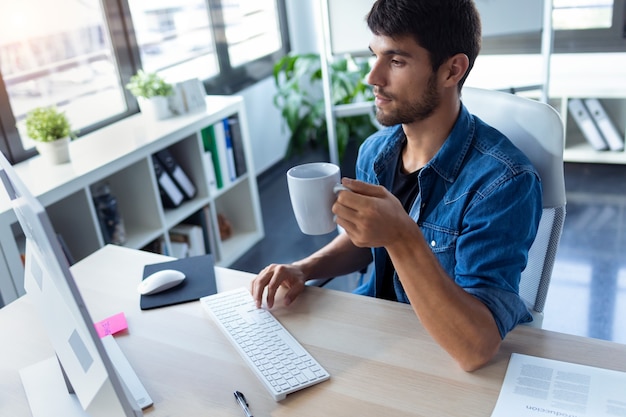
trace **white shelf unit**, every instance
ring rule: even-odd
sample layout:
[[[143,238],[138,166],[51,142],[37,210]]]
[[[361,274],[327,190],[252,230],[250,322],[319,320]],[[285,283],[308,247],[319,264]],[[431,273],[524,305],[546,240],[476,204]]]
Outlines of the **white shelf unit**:
[[[112,194],[117,200],[120,213],[123,218],[127,239],[123,246],[140,249],[157,239],[161,239],[166,253],[171,253],[170,229],[201,210],[209,213],[208,222],[213,238],[212,252],[218,266],[228,266],[264,237],[258,192],[243,98],[237,96],[207,96],[207,110],[157,121],[140,114],[132,116],[81,138],[71,143],[71,163],[55,166],[46,165],[39,156],[14,166],[23,181],[46,208],[57,232],[61,234],[76,262],[105,245],[92,196],[91,187],[102,182],[108,183]],[[234,115],[239,121],[247,172],[215,192],[209,186],[201,130]],[[23,251],[23,236],[4,192],[0,195],[0,293],[5,304],[23,294],[23,266],[20,255]],[[155,176],[152,155],[167,148],[197,188],[196,196],[175,208],[164,208]],[[218,212],[222,214],[232,223],[233,235],[222,242],[219,237],[217,217]]]
[[[561,106],[560,112],[563,117],[564,114],[566,140],[564,152],[564,160],[570,162],[606,163],[617,164],[626,164],[626,151],[613,151],[609,150],[601,151],[595,150],[586,139],[567,108],[567,103],[569,99],[576,98],[589,98],[587,97],[577,97],[569,96],[567,97],[562,97],[560,103],[554,104]],[[595,96],[599,101],[616,128],[621,138],[626,141],[626,96],[621,98],[613,97],[601,97]],[[624,82],[626,83],[626,73]]]
[[[587,141],[568,110],[568,100],[576,98],[598,98],[621,136],[626,139],[626,53],[581,53],[577,54],[551,54],[551,72],[548,92],[549,102],[562,116],[565,130],[564,161],[568,162],[626,164],[626,151],[596,151]],[[540,55],[484,55],[477,58],[475,66],[467,80],[466,85],[475,87],[506,90],[513,89],[521,89],[518,94],[533,98],[540,98],[538,91],[520,91],[526,86],[541,84],[541,68],[542,64]]]

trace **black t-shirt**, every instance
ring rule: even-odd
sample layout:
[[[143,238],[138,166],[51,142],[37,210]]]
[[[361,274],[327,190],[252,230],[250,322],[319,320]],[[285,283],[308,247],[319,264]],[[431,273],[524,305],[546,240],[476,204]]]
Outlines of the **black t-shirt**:
[[[402,156],[400,153],[396,166],[396,170],[391,192],[397,197],[402,204],[406,212],[408,213],[416,198],[419,193],[419,186],[418,177],[420,170],[415,171],[411,173],[404,173],[402,161]],[[386,255],[385,269],[381,288],[378,297],[389,300],[397,301],[393,281],[393,277],[395,269],[388,254],[385,251]]]

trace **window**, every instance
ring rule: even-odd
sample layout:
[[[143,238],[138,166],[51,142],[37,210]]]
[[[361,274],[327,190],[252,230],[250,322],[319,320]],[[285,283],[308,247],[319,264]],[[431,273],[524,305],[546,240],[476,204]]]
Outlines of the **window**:
[[[164,2],[155,2],[151,0],[129,0],[129,5],[142,63],[143,70],[151,72],[159,71],[173,78],[189,78],[188,74],[193,74],[197,78],[206,79],[214,76],[219,73],[216,51],[209,13],[206,4],[206,0],[191,0]]]
[[[281,46],[280,28],[277,16],[274,12],[275,7],[274,0],[252,0],[232,1],[224,4],[223,13],[225,25],[225,33],[228,46],[228,51],[230,63],[234,68],[251,61],[279,50]]]
[[[552,15],[554,34],[554,53],[601,52],[626,52],[626,0],[553,0],[553,11]],[[487,37],[483,38],[483,54],[540,53],[541,44],[541,31],[534,33],[523,33],[510,35]],[[481,0],[482,4],[488,0]]]
[[[553,26],[555,30],[571,30],[594,29],[610,28],[612,24],[613,6],[613,0],[553,0]]]
[[[138,111],[137,102],[123,87],[138,68],[158,72],[172,82],[195,77],[203,80],[209,94],[234,93],[244,86],[270,75],[274,62],[288,51],[288,43],[284,0],[124,0],[114,1],[92,0],[19,0],[3,6],[0,16],[0,148],[12,162],[18,162],[35,154],[32,141],[24,134],[23,123],[26,114],[35,107],[55,105],[65,112],[80,136]]]
[[[65,0],[53,2],[46,0],[14,1],[4,5],[0,18],[0,69],[5,90],[10,106],[1,106],[11,110],[12,114],[2,114],[2,125],[4,132],[16,128],[19,142],[10,144],[12,159],[20,159],[21,153],[31,149],[33,144],[24,132],[24,119],[28,111],[39,106],[56,106],[67,114],[73,128],[82,130],[112,116],[126,111],[127,107],[102,8],[97,0],[85,0],[81,1]]]
[[[209,93],[220,94],[230,94],[273,73],[273,64],[289,50],[284,0],[208,0],[216,34],[216,48],[220,70],[218,75],[206,81],[205,85]]]

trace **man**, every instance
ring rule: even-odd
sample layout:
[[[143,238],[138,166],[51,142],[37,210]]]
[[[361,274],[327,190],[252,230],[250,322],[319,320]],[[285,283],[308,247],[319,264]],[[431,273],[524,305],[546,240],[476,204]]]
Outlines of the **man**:
[[[367,81],[374,87],[378,122],[389,127],[374,134],[361,146],[356,168],[358,180],[343,179],[342,184],[353,192],[341,191],[333,207],[338,223],[345,231],[326,246],[307,258],[289,265],[269,265],[252,282],[252,293],[260,307],[267,287],[267,306],[272,308],[278,288],[284,288],[284,303],[289,304],[301,293],[307,280],[342,275],[359,270],[374,261],[373,277],[357,293],[409,303],[431,336],[468,372],[487,363],[499,349],[502,338],[519,323],[533,319],[518,294],[520,275],[526,264],[528,251],[535,237],[541,213],[541,188],[538,175],[527,158],[500,133],[469,113],[460,100],[460,91],[480,49],[480,20],[472,0],[377,0],[367,17],[367,22],[373,36],[369,45],[375,60]]]

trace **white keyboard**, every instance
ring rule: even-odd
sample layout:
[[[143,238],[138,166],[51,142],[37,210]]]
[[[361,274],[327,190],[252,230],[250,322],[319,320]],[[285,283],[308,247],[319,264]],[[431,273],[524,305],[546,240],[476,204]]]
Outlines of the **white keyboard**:
[[[284,399],[286,395],[329,379],[330,375],[292,336],[268,310],[256,308],[254,300],[246,288],[224,292],[201,298],[200,302],[213,318],[264,384],[276,401]]]

